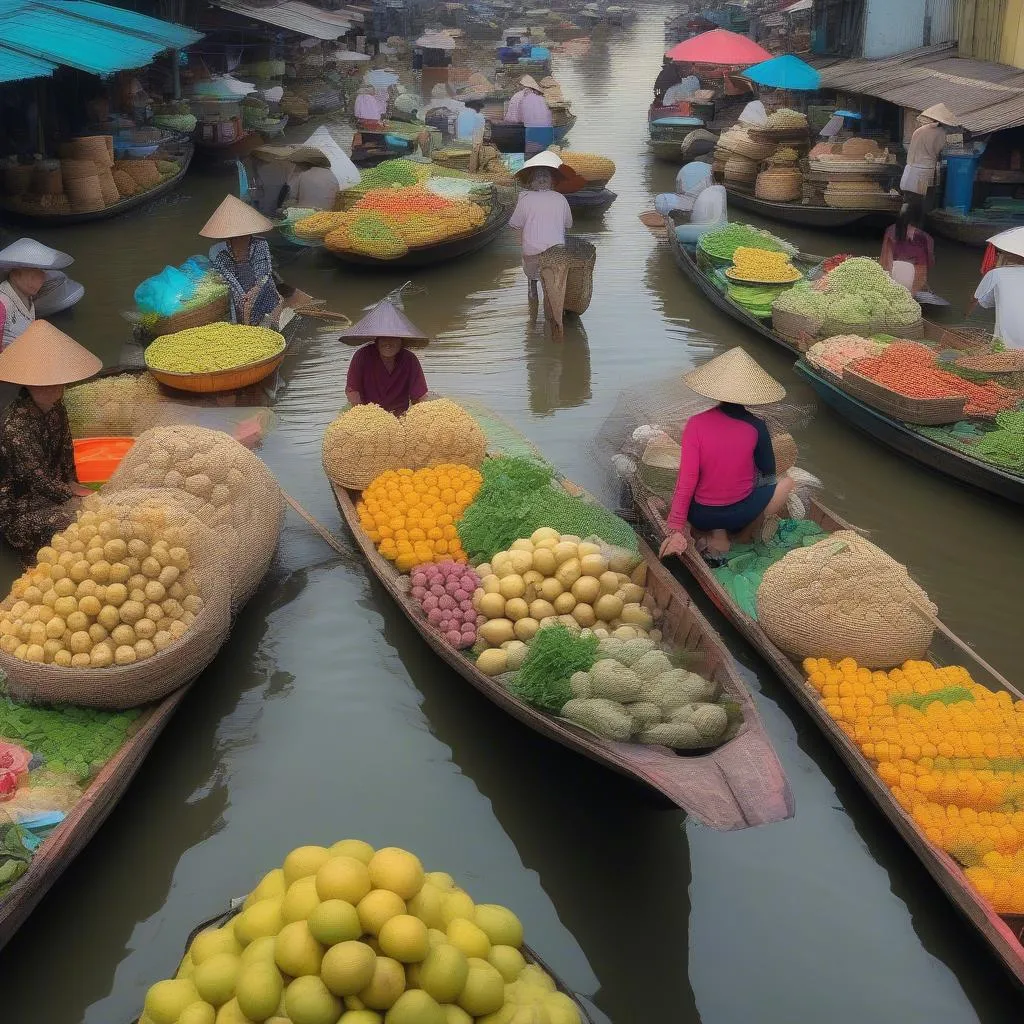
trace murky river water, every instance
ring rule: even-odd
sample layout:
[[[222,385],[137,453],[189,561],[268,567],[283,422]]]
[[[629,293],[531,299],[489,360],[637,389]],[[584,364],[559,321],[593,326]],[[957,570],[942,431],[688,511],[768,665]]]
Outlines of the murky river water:
[[[0,1019],[7,1024],[119,1024],[132,1018],[148,985],[174,968],[188,930],[241,893],[293,846],[351,836],[415,849],[428,865],[452,871],[478,899],[508,903],[521,914],[531,942],[560,974],[616,1024],[929,1022],[1007,1021],[1020,1010],[1017,994],[771,672],[718,620],[757,699],[797,797],[795,820],[738,834],[718,834],[645,802],[633,788],[518,726],[449,671],[417,637],[354,552],[338,557],[296,517],[289,516],[276,564],[217,659],[189,695],[110,819],[0,956]],[[409,316],[440,339],[423,356],[434,389],[473,396],[504,414],[574,478],[600,486],[586,447],[623,387],[674,374],[741,343],[801,401],[812,400],[783,354],[708,307],[636,218],[655,192],[669,188],[675,169],[646,158],[645,110],[662,45],[662,13],[652,4],[634,27],[555,69],[580,116],[571,145],[615,158],[617,202],[603,218],[578,222],[577,230],[599,247],[594,301],[582,324],[555,345],[528,315],[525,286],[511,235],[467,260],[413,276],[428,292],[408,300]],[[1018,512],[890,454],[823,411],[798,437],[805,465],[826,482],[826,501],[912,567],[953,628],[1018,682],[1020,586],[1024,563]],[[179,195],[141,216],[43,237],[73,253],[88,296],[61,325],[112,362],[126,333],[119,315],[140,278],[201,249],[196,232],[234,178],[196,172]],[[329,334],[316,334],[292,351],[276,408],[280,420],[262,453],[287,490],[345,539],[319,465],[321,433],[341,403],[349,353]],[[405,278],[348,273],[307,252],[281,258],[285,277],[352,315]],[[976,253],[940,243],[935,288],[962,302],[978,277]],[[877,241],[806,234],[797,239],[809,251],[877,251]]]

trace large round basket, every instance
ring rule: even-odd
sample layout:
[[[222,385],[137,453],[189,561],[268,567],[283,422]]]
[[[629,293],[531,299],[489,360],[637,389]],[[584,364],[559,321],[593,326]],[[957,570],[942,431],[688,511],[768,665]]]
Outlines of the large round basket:
[[[229,296],[227,292],[203,305],[177,313],[157,321],[150,331],[154,338],[209,324],[227,320],[230,306]]]
[[[284,360],[285,352],[283,348],[278,354],[252,363],[222,371],[186,374],[176,373],[150,368],[150,372],[157,381],[173,389],[197,393],[218,393],[236,390],[258,383],[276,371]]]

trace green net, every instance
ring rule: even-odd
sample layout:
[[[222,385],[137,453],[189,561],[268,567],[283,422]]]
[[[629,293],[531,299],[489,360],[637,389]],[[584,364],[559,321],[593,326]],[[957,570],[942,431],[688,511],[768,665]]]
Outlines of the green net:
[[[514,427],[490,410],[476,402],[459,398],[458,402],[474,419],[483,431],[488,443],[488,450],[517,458],[536,461],[548,465],[539,449]]]
[[[821,527],[809,520],[787,520],[781,520],[777,533],[771,543],[734,544],[730,549],[728,560],[724,565],[712,570],[717,580],[750,618],[757,619],[757,592],[765,572],[791,550],[818,542],[824,532]]]
[[[573,697],[569,679],[576,672],[588,672],[595,662],[599,640],[594,636],[583,637],[573,633],[563,626],[557,625],[540,630],[533,639],[525,661],[510,683],[510,690],[526,702],[556,714]]]

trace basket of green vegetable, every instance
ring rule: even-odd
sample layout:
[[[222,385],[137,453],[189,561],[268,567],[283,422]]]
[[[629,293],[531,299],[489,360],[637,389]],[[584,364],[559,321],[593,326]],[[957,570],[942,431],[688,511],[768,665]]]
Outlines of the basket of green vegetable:
[[[741,247],[746,247],[778,252],[786,252],[792,255],[797,251],[795,247],[771,234],[742,223],[734,223],[703,235],[698,244],[698,253],[706,258],[706,262],[716,266],[729,266],[733,261],[735,250]]]

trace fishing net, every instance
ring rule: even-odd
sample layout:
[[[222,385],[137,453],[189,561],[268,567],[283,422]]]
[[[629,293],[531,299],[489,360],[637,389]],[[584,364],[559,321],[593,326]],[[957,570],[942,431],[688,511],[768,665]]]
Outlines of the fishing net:
[[[227,434],[197,426],[158,427],[141,434],[104,489],[104,495],[139,488],[170,488],[184,492],[202,503],[191,502],[191,512],[217,535],[231,584],[232,605],[237,608],[244,604],[259,586],[273,558],[283,523],[284,503],[282,492],[272,473],[259,458]]]
[[[21,701],[119,709],[138,707],[161,699],[196,677],[215,655],[230,626],[230,587],[216,536],[194,516],[155,497],[130,507],[105,504],[98,498],[88,498],[76,522],[40,551],[38,564],[16,581],[8,598],[0,606],[0,669],[6,675],[10,695]]]

